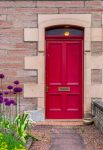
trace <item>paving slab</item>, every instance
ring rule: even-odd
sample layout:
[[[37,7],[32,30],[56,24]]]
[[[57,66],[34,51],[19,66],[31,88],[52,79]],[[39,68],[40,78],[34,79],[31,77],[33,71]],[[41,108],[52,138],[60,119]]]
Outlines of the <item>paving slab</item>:
[[[51,145],[50,150],[86,150],[83,139],[82,138],[79,132],[77,131],[79,130],[67,128],[52,128],[51,131]]]

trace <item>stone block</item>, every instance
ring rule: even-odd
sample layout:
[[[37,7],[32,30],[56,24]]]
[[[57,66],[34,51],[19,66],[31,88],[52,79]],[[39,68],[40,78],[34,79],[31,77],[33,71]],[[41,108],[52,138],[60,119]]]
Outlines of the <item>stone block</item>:
[[[91,72],[91,80],[92,84],[102,84],[102,69],[92,69]]]
[[[98,28],[102,27],[102,13],[100,12],[93,12],[92,15],[92,21],[91,21],[93,29],[94,28]]]
[[[37,122],[44,121],[45,120],[44,115],[44,111],[42,109],[38,108],[39,109],[35,110],[30,111],[30,110],[24,112],[29,113],[29,119],[33,122]]]
[[[82,1],[37,1],[37,7],[49,7],[47,8],[52,7],[84,7],[84,2]]]
[[[40,55],[36,56],[26,56],[25,59],[25,63],[24,68],[27,69],[40,69],[44,68],[44,56]]]
[[[90,14],[94,12],[95,11],[100,11],[100,8],[92,8],[92,9],[89,7],[86,7],[82,8],[59,8],[59,13],[62,14]]]
[[[91,54],[94,55],[102,55],[102,42],[100,41],[92,41],[91,45],[92,43]]]
[[[85,7],[94,8],[101,8],[102,6],[102,4],[101,6],[102,2],[98,0],[93,0],[95,1],[91,0],[93,1],[85,1]]]
[[[92,28],[92,39],[90,40],[95,41],[102,41],[102,28]]]
[[[51,15],[49,14],[39,14],[38,17],[38,24],[39,24],[45,21],[45,22],[48,21],[53,20],[58,21],[58,19],[63,19],[61,20],[65,19],[70,20],[70,21],[75,20],[75,26],[77,22],[78,25],[78,22],[82,21],[81,22],[81,26],[83,23],[85,27],[90,27],[91,25],[91,14],[81,14],[83,15],[79,14],[61,14],[63,15],[59,14],[54,14],[56,15],[52,14]]]
[[[85,53],[86,51],[90,52],[91,50],[91,41],[85,41],[84,44],[84,49]]]
[[[24,41],[32,41],[30,42],[34,41],[38,41],[38,28],[24,28]]]
[[[40,84],[30,83],[26,83],[28,84],[24,84],[24,97],[27,98],[39,97],[40,98],[44,97],[44,84]]]
[[[44,109],[45,107],[45,98],[38,98],[38,108]]]

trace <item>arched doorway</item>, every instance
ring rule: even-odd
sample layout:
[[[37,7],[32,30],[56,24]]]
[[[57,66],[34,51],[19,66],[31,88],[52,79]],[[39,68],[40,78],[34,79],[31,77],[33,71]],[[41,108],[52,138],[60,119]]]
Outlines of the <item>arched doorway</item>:
[[[71,26],[67,25],[64,25],[60,26],[55,26],[46,28],[45,32],[46,46],[46,73],[45,77],[46,85],[46,118],[49,119],[79,119],[83,118],[83,80],[84,54],[83,46],[84,36],[84,29],[80,27]]]

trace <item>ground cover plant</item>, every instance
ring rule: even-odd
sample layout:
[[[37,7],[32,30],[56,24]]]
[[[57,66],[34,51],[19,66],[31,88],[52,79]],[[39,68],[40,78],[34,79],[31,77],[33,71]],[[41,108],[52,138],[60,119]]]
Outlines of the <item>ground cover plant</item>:
[[[23,90],[20,86],[20,84],[17,80],[13,82],[13,85],[8,85],[6,89],[3,89],[3,79],[5,78],[4,74],[0,74],[0,150],[26,150],[25,145],[26,147],[26,143],[29,137],[29,136],[26,132],[27,128],[30,126],[30,122],[28,118],[28,114],[25,113],[21,114],[20,113],[20,96]]]

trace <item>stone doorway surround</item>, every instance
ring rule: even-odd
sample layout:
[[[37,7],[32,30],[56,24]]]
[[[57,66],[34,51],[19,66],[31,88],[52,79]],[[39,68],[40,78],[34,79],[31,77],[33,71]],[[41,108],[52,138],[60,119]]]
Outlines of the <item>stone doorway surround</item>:
[[[94,41],[102,41],[102,28],[92,28],[91,25],[91,14],[39,14],[38,17],[38,28],[24,28],[24,41],[26,42],[30,41],[29,42],[37,41],[38,43],[38,55],[36,56],[26,56],[24,62],[24,69],[27,70],[37,70],[38,72],[38,83],[30,83],[24,84],[24,98],[37,97],[38,99],[38,108],[40,108],[42,112],[43,115],[41,120],[45,119],[45,28],[50,26],[59,25],[73,25],[77,26],[84,27],[84,111],[87,112],[90,110],[91,97],[103,97],[103,86],[101,85],[92,85],[91,82],[91,74],[93,70],[95,71],[96,69],[94,68],[97,68],[101,70],[103,68],[102,55],[99,57],[92,57],[91,53],[91,43]]]

